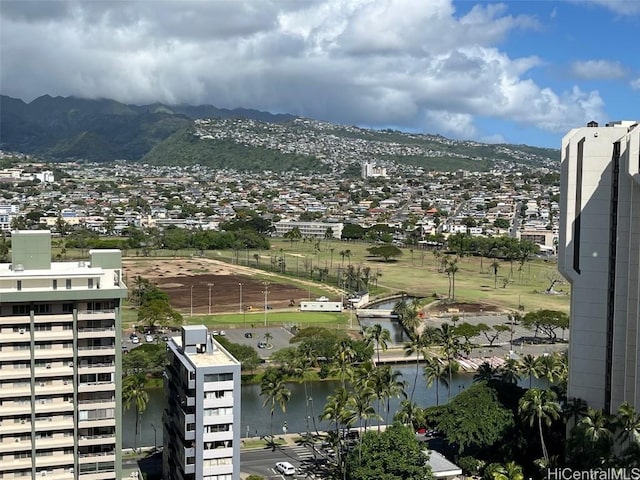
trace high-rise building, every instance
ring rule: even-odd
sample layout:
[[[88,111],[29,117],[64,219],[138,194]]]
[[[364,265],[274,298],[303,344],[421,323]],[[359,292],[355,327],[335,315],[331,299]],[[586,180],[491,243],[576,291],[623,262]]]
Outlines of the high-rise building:
[[[35,478],[96,480],[121,478],[121,348],[120,305],[126,291],[121,272],[121,255],[119,250],[91,250],[87,261],[51,262],[51,236],[49,231],[16,231],[11,236],[12,254],[10,263],[0,264],[0,479]]]
[[[163,479],[168,480],[240,480],[240,363],[212,338],[205,326],[183,326],[181,336],[170,339],[167,345],[169,358],[165,381],[165,393],[163,463]]]
[[[601,128],[593,121],[587,127],[571,130],[564,138],[562,144],[561,187],[561,217],[559,237],[559,270],[572,285],[570,333],[568,395],[572,398],[583,398],[592,407],[614,412],[622,402],[629,402],[637,408],[640,404],[640,135],[639,122],[613,122]]]

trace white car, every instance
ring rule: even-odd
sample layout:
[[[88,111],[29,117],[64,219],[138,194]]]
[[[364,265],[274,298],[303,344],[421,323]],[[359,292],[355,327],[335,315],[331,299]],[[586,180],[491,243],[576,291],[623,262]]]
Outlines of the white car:
[[[132,338],[130,339],[133,344],[137,344],[140,343],[139,337],[134,335],[134,336],[130,337]]]
[[[154,336],[150,334],[146,334],[145,337],[145,341],[148,343],[152,343],[154,340]]]
[[[276,463],[276,470],[280,473],[287,476],[296,474],[295,473],[295,467],[291,464],[288,462],[280,462]]]

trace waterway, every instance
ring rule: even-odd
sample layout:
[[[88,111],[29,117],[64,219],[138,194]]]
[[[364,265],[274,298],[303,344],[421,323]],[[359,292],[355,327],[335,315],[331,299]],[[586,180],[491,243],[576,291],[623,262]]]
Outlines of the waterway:
[[[287,384],[292,393],[284,414],[277,405],[273,416],[274,434],[281,433],[284,422],[286,421],[289,433],[306,431],[307,419],[313,431],[315,418],[317,430],[326,430],[330,425],[317,419],[323,409],[327,396],[333,394],[340,383],[336,381],[308,382],[309,402],[305,402],[304,384],[293,383]],[[260,397],[260,385],[242,385],[241,390],[241,425],[242,437],[268,435],[270,431],[270,405],[263,407],[264,397]],[[163,393],[162,389],[149,390],[149,401],[147,407],[140,420],[140,431],[137,442],[138,446],[162,445],[162,429]],[[414,400],[421,407],[436,405],[436,385],[427,388],[420,365],[415,389]],[[132,409],[123,411],[123,448],[130,448],[134,446],[135,413]],[[452,398],[473,383],[473,374],[458,374],[453,377],[451,394]],[[416,372],[415,365],[403,365],[396,368],[409,384],[406,391],[410,395]],[[447,403],[447,387],[440,385],[438,391],[439,404]],[[392,414],[397,410],[400,400],[392,398],[390,410]],[[546,386],[546,382],[534,380],[533,386]],[[528,386],[528,378],[521,381],[521,386]]]

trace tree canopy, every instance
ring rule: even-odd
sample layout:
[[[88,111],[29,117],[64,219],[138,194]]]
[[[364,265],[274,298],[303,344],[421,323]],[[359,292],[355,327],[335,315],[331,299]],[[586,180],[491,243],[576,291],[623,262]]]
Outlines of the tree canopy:
[[[367,250],[371,255],[376,256],[382,257],[385,261],[389,261],[389,259],[401,256],[403,253],[401,249],[393,245],[381,245],[368,248]]]
[[[360,446],[351,450],[347,458],[347,479],[352,480],[369,480],[373,479],[386,480],[433,480],[431,469],[427,464],[428,458],[424,451],[423,445],[417,440],[414,431],[408,427],[399,424],[395,424],[381,432],[369,431],[363,435]]]
[[[514,425],[514,416],[512,411],[502,405],[494,388],[485,382],[480,382],[471,385],[444,406],[427,409],[427,420],[436,430],[442,433],[450,444],[457,446],[459,454],[469,447],[480,449],[491,446],[499,442]]]

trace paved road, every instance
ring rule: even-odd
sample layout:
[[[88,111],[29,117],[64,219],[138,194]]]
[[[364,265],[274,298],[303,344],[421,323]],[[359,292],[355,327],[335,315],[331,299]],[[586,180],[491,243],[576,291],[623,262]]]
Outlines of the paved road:
[[[275,470],[276,463],[282,461],[286,461],[290,463],[297,469],[298,473],[292,477],[286,477],[296,479],[321,478],[322,472],[321,467],[313,467],[314,453],[312,449],[304,446],[291,445],[277,447],[274,451],[270,448],[264,449],[245,450],[241,451],[240,461],[242,476],[253,474],[262,476],[266,479],[282,479],[286,478]],[[326,458],[321,454],[316,452],[316,458]]]

